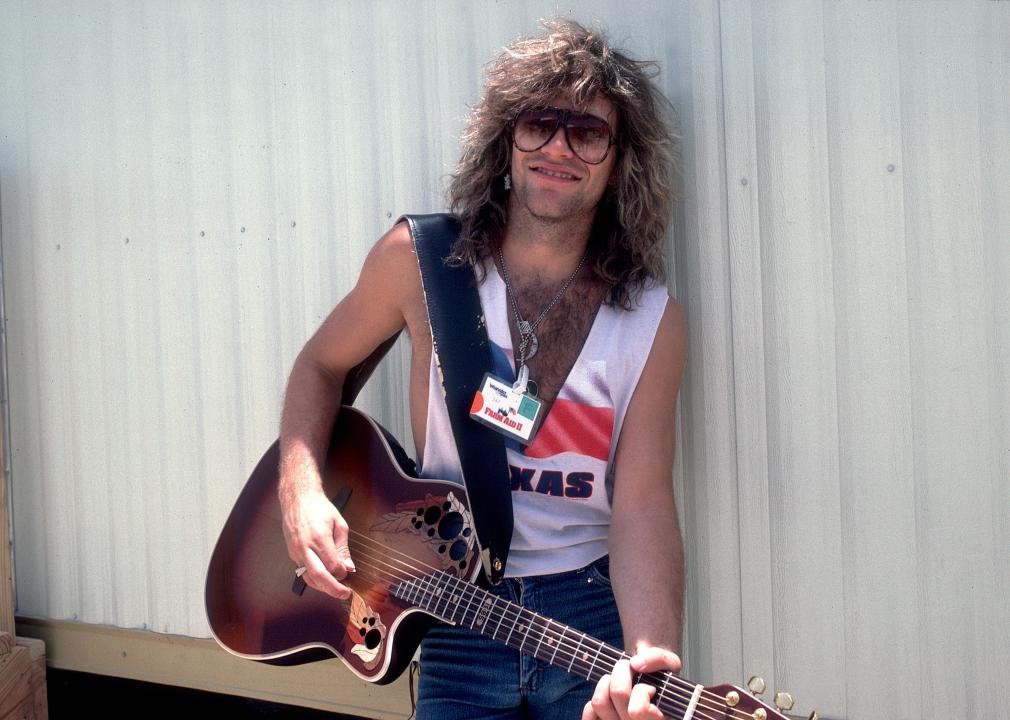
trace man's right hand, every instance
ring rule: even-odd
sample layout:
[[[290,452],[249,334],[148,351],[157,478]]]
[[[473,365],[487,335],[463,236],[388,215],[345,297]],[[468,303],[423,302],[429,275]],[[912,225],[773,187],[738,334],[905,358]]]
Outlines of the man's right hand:
[[[375,349],[406,326],[405,307],[414,321],[414,336],[428,324],[413,243],[406,223],[398,223],[378,241],[366,259],[356,286],[336,306],[296,358],[288,383],[280,427],[280,485],[278,493],[282,510],[283,533],[288,553],[296,568],[306,568],[300,576],[310,587],[339,599],[350,598],[351,590],[341,583],[354,568],[348,548],[348,525],[325,493],[319,475],[343,395],[343,385],[348,372],[370,356]]]
[[[289,556],[297,566],[306,568],[301,578],[311,587],[339,599],[348,599],[351,594],[351,589],[339,582],[355,571],[348,544],[348,526],[333,504],[321,490],[305,491],[290,500],[282,499],[283,521],[283,532]]]

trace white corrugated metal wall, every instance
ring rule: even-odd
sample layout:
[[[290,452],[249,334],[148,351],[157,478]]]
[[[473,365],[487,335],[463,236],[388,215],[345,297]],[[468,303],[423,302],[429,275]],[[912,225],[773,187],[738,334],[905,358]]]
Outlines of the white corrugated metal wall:
[[[675,289],[691,321],[691,364],[684,394],[678,486],[689,552],[688,673],[703,682],[737,681],[755,671],[800,695],[800,708],[842,718],[962,716],[1005,706],[1010,584],[1010,417],[1010,2],[892,2],[404,3],[0,2],[0,205],[9,346],[17,603],[19,614],[203,636],[202,567],[243,477],[275,434],[285,374],[303,341],[352,282],[366,249],[400,212],[437,210],[466,105],[478,97],[481,65],[505,42],[555,12],[603,22],[618,43],[662,63],[661,83],[681,111],[684,195],[672,244]],[[405,438],[402,347],[368,391],[364,404]]]

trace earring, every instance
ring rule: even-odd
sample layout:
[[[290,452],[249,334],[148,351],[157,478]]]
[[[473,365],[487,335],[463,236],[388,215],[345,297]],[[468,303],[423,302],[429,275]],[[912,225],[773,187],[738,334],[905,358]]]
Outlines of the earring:
[[[509,173],[506,173],[504,177],[504,189],[508,192],[511,188],[511,178]]]

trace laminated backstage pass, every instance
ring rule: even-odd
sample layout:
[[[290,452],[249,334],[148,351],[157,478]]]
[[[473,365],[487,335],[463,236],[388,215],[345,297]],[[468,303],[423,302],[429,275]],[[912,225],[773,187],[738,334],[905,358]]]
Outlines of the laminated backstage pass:
[[[489,373],[485,373],[481,386],[475,395],[470,410],[471,417],[510,438],[529,444],[539,423],[542,403],[533,396],[525,392],[525,382],[520,389],[518,381],[515,385],[500,379]]]

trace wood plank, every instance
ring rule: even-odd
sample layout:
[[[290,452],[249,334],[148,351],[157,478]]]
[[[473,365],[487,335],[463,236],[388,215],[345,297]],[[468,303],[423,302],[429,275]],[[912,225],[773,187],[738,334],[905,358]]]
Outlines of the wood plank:
[[[13,636],[3,632],[0,636],[0,719],[8,720],[16,710],[24,705],[25,700],[33,697],[31,682],[33,665],[29,649],[15,644]]]
[[[8,359],[8,323],[7,302],[17,297],[6,274],[10,272],[6,262],[0,269],[0,363],[2,367],[0,374],[0,633],[15,634],[14,615],[16,603],[13,584],[14,574],[14,562],[11,543],[11,509],[14,503],[12,488],[8,486],[10,457],[8,447],[11,397],[7,377]],[[6,227],[14,227],[14,221],[19,218],[18,193],[12,191],[16,183],[7,184],[7,179],[19,178],[20,163],[8,153],[0,167],[0,256],[13,254],[10,245],[19,246],[4,236]],[[13,29],[20,19],[20,9],[5,12],[5,21],[0,29],[0,59],[4,68],[8,67],[6,52],[17,52],[23,47],[16,37],[20,34]],[[9,99],[4,105],[11,106],[20,100],[21,82],[4,76],[0,81],[0,94]],[[12,127],[4,123],[8,133],[23,130],[24,125]],[[18,286],[19,275],[13,285]]]
[[[9,495],[8,480],[8,451],[7,447],[9,412],[9,393],[7,385],[7,336],[6,332],[7,316],[5,309],[5,285],[3,268],[0,268],[0,322],[3,326],[0,330],[0,633],[7,633],[13,637],[15,631],[14,624],[15,601],[13,582],[13,561],[10,520],[12,501]],[[3,237],[3,187],[0,185],[0,252],[4,246]]]
[[[17,617],[18,629],[23,636],[44,639],[49,667],[126,678],[298,705],[382,720],[408,717],[411,712],[407,673],[389,686],[379,687],[358,679],[336,659],[290,667],[278,667],[237,658],[224,651],[213,641],[70,622]]]
[[[15,601],[13,586],[13,562],[9,517],[9,506],[11,501],[8,495],[6,464],[6,435],[4,431],[7,426],[7,390],[5,386],[0,388],[3,401],[0,405],[0,633],[7,633],[13,637],[15,631],[14,622]],[[6,332],[0,334],[0,363],[5,363]],[[3,301],[0,297],[0,322],[6,322],[3,312]],[[3,292],[2,273],[0,270],[0,296]],[[6,379],[6,375],[0,372],[0,383]],[[2,247],[2,237],[0,237],[0,247]]]
[[[30,696],[27,700],[23,713],[24,720],[48,720],[48,694],[46,678],[46,666],[45,644],[42,640],[18,636],[16,640],[18,646],[28,649],[31,665],[29,683],[31,690]]]
[[[0,720],[48,720],[45,653],[44,642],[35,639],[16,637],[6,632],[0,632]]]

